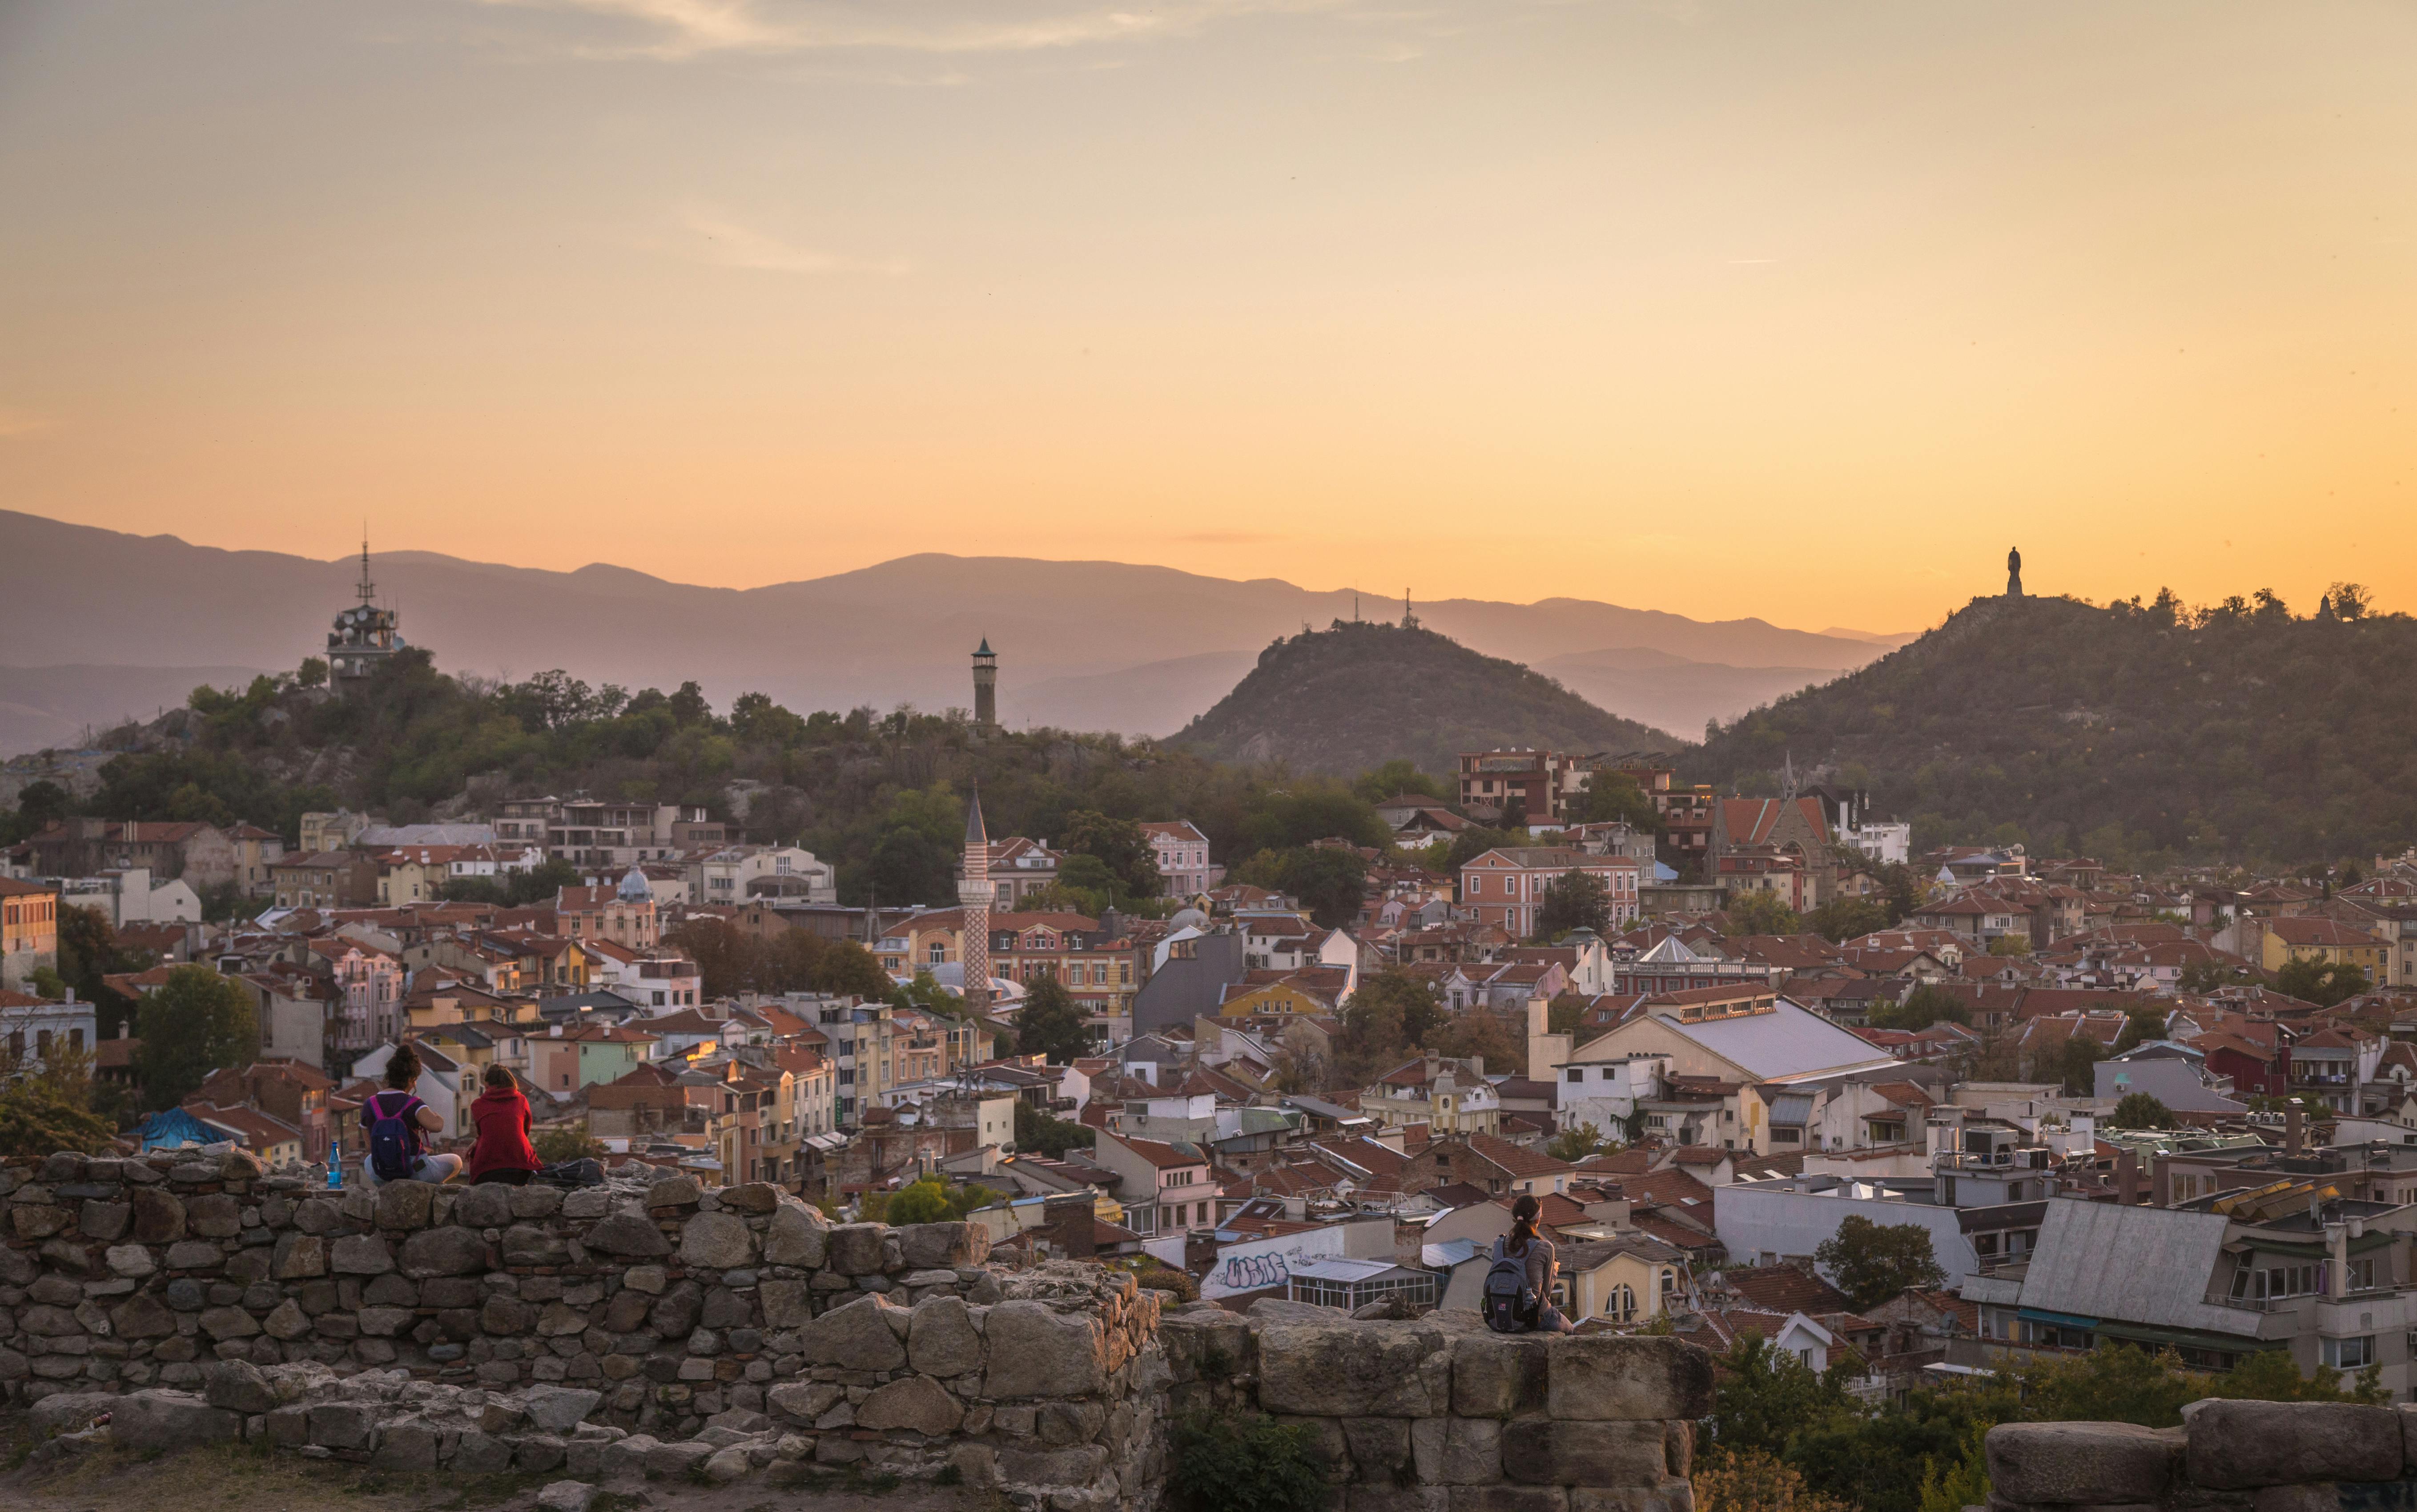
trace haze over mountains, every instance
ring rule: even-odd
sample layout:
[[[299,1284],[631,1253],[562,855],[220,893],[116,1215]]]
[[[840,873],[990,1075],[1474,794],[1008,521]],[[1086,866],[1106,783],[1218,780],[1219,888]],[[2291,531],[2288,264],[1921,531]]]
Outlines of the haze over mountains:
[[[565,573],[476,562],[431,553],[395,551],[372,557],[380,599],[401,610],[403,635],[451,670],[522,677],[557,665],[592,683],[670,687],[694,678],[717,705],[754,689],[799,710],[910,702],[931,710],[969,703],[966,653],[985,636],[1001,653],[1000,710],[1003,721],[1165,736],[1224,696],[1272,638],[1354,616],[1353,592],[1308,590],[1272,577],[1236,582],[1155,566],[920,554],[843,573],[743,590],[675,584],[625,567],[594,565]],[[69,742],[83,728],[153,710],[196,681],[230,682],[253,670],[284,670],[320,650],[330,616],[352,600],[358,558],[326,561],[269,552],[217,550],[166,536],[141,537],[0,510],[0,752]],[[1613,712],[1688,735],[1786,691],[1866,664],[1907,637],[1796,632],[1750,619],[1710,622],[1589,601],[1552,598],[1528,605],[1460,599],[1416,604],[1424,623],[1477,650],[1538,666]],[[1366,618],[1398,619],[1401,603],[1359,596]]]

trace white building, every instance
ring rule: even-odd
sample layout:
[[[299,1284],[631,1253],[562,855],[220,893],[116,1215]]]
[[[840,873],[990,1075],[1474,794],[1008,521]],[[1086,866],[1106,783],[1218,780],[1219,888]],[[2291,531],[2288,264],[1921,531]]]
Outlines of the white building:
[[[1140,828],[1150,842],[1163,895],[1186,899],[1222,884],[1225,869],[1210,863],[1208,837],[1188,820],[1142,822]]]
[[[39,1071],[57,1047],[89,1052],[96,1043],[97,1021],[93,1003],[76,1001],[71,988],[66,1000],[53,1002],[23,993],[0,990],[0,1042],[6,1045],[9,1059],[22,1070]]]
[[[201,904],[193,889],[181,879],[155,882],[148,868],[135,867],[108,870],[93,877],[60,879],[61,905],[89,908],[108,918],[114,925],[146,923],[199,923],[202,919]]]
[[[1841,842],[1853,848],[1873,861],[1884,864],[1908,863],[1910,852],[1910,824],[1906,822],[1887,822],[1865,820],[1852,827],[1838,832]]]
[[[730,845],[708,849],[690,863],[689,900],[707,905],[738,905],[758,894],[772,893],[804,903],[829,904],[837,903],[835,868],[806,849],[792,846]]]

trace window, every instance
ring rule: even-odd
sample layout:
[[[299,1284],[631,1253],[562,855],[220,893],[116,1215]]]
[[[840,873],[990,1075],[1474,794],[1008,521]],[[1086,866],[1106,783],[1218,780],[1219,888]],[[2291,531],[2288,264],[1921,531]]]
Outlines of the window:
[[[1566,1071],[1566,1080],[1570,1083],[1574,1084],[1582,1082],[1584,1078],[1583,1068],[1572,1067]]]
[[[2362,1336],[2339,1339],[2326,1338],[2320,1340],[2322,1363],[2327,1367],[2344,1369],[2360,1369],[2376,1362],[2374,1336]]]

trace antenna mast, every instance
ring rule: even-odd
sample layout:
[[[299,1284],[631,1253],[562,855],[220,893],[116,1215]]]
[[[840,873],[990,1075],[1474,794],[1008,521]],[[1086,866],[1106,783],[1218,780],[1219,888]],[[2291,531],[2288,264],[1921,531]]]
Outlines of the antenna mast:
[[[365,605],[372,604],[374,595],[374,586],[370,574],[370,548],[365,522],[361,557],[361,573],[358,588],[361,603]]]

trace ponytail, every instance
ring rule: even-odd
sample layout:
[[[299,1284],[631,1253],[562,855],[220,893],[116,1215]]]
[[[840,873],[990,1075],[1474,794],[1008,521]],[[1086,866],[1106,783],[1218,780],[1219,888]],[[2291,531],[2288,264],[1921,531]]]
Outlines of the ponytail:
[[[1505,1242],[1505,1253],[1525,1253],[1537,1237],[1536,1225],[1541,1206],[1532,1195],[1522,1195],[1513,1205],[1513,1223]]]

